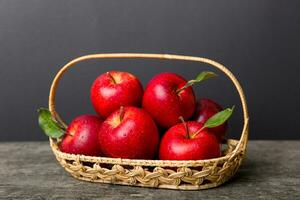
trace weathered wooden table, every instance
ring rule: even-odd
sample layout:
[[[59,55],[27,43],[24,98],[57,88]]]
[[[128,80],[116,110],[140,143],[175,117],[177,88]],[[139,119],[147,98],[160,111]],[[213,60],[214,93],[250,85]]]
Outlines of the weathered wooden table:
[[[293,200],[300,199],[300,141],[250,141],[248,148],[247,158],[237,174],[231,181],[217,188],[213,189],[198,191],[179,191],[159,189],[152,189],[93,183],[80,181],[73,178],[59,166],[53,155],[47,142],[14,142],[0,143],[0,199],[101,199],[170,199],[204,199],[206,200],[213,199],[284,199]]]

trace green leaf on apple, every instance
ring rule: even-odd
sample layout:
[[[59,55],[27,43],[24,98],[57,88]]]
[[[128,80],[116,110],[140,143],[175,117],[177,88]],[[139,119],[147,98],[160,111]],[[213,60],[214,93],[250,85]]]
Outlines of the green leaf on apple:
[[[40,128],[42,129],[47,136],[54,138],[59,138],[63,136],[65,132],[65,129],[59,123],[54,120],[49,110],[45,108],[41,108],[37,110],[39,115],[38,120]]]
[[[195,84],[196,83],[198,83],[210,78],[218,76],[217,75],[217,74],[213,72],[209,71],[204,71],[200,73],[196,76],[196,78],[192,80],[189,80],[183,87],[178,89],[176,92],[178,93],[187,88]]]
[[[186,83],[190,86],[196,83],[198,83],[207,79],[212,78],[217,76],[218,75],[213,72],[209,71],[204,71],[199,74],[197,76],[194,80],[190,80]]]
[[[205,123],[203,128],[213,128],[218,126],[224,123],[229,119],[233,112],[235,106],[231,107],[233,108],[228,108],[224,110],[217,113],[208,119]]]

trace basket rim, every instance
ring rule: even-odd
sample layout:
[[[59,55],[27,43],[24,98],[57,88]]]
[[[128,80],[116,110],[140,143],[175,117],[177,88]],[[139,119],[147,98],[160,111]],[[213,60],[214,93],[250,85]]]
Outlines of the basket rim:
[[[67,153],[60,151],[57,144],[53,139],[49,137],[50,143],[51,148],[55,155],[64,159],[69,160],[79,160],[85,162],[103,163],[107,164],[137,166],[144,166],[167,167],[194,167],[208,165],[214,163],[221,163],[229,160],[235,158],[239,154],[243,153],[243,149],[235,149],[231,152],[223,156],[217,158],[198,160],[167,160],[135,159],[113,158],[112,157],[90,156],[83,155],[79,154],[73,154]],[[239,140],[232,139],[228,139],[227,142],[232,144],[236,146],[238,144]]]

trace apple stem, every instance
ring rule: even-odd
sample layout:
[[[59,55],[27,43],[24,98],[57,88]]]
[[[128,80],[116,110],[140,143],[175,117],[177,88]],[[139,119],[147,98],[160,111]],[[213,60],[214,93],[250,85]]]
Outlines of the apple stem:
[[[204,128],[206,128],[204,125],[203,127],[196,131],[193,135],[193,137],[197,136]]]
[[[182,116],[179,117],[179,118],[183,124],[187,134],[186,133],[186,138],[189,139],[190,139],[190,135],[188,126],[187,125],[187,124]]]
[[[176,90],[176,94],[180,93],[180,92],[189,87],[193,85],[192,83],[192,85],[188,84],[185,84],[184,86]]]
[[[114,78],[109,71],[108,73],[107,71],[107,74],[112,80],[114,84],[116,84],[116,80]]]
[[[122,121],[124,117],[125,111],[124,112],[124,108],[122,105],[120,108],[120,121]]]
[[[67,134],[73,137],[75,135],[73,134],[69,134],[69,133]]]
[[[64,135],[68,135],[73,137],[75,135],[70,133],[66,131],[65,131]]]

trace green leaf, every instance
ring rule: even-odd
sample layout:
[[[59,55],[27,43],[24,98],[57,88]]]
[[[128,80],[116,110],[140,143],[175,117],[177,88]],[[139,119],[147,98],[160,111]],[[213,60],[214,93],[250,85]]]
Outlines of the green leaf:
[[[233,108],[228,108],[224,110],[217,113],[208,119],[204,125],[204,128],[213,128],[218,126],[222,124],[228,120],[232,114],[235,106],[231,107]]]
[[[177,90],[176,89],[176,93],[180,93],[183,90],[195,84],[210,78],[215,77],[218,75],[213,72],[209,71],[204,71],[202,72],[196,76],[196,78],[192,80],[190,80],[182,87]]]
[[[59,138],[63,136],[65,132],[64,128],[58,123],[55,121],[53,119],[49,110],[44,108],[39,108],[38,111],[39,115],[38,120],[40,128],[42,129],[47,136],[54,138]]]
[[[189,86],[194,85],[192,84],[198,83],[205,80],[210,78],[215,77],[218,75],[213,72],[209,71],[204,71],[202,72],[196,76],[197,77],[193,80],[188,81],[187,84]]]

